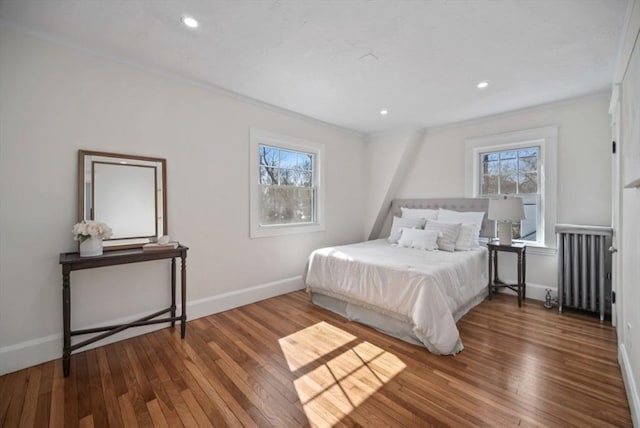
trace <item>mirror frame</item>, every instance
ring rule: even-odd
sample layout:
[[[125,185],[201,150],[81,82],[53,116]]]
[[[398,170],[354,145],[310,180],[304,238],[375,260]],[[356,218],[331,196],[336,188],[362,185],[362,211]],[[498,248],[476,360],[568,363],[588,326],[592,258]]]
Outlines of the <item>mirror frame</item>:
[[[155,229],[157,235],[168,235],[166,172],[166,159],[160,158],[94,151],[84,150],[78,150],[77,201],[77,213],[78,221],[89,220],[85,218],[86,197],[85,192],[85,166],[87,157],[97,157],[110,158],[114,163],[118,163],[130,161],[152,162],[158,164],[162,169],[161,174],[156,175],[156,193],[160,187],[162,193],[161,197],[162,205],[161,211],[156,208],[156,220]],[[103,246],[105,251],[120,249],[135,248],[141,248],[145,243],[154,242],[159,236],[151,238],[147,237],[123,237],[104,240]],[[157,233],[161,226],[163,233]],[[94,196],[92,193],[91,197],[93,200]],[[160,221],[159,215],[162,216]]]

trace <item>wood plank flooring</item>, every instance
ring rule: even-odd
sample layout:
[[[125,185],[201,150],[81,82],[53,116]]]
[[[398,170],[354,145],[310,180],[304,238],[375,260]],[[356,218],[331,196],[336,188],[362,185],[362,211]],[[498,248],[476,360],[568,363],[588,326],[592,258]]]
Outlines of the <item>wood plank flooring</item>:
[[[579,314],[561,314],[543,309],[541,303],[529,300],[519,309],[513,297],[501,295],[476,307],[458,323],[465,349],[456,356],[434,356],[422,348],[394,339],[311,305],[305,293],[297,292],[189,322],[185,341],[180,339],[179,328],[170,328],[73,355],[70,376],[63,379],[60,359],[0,377],[0,427],[136,427],[241,427],[362,426],[366,427],[479,426],[538,426],[617,427],[632,426],[617,358],[615,331],[609,326]]]

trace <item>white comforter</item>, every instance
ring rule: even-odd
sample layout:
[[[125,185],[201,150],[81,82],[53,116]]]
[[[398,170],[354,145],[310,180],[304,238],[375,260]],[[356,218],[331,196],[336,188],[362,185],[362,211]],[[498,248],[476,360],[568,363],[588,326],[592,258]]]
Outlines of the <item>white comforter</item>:
[[[383,239],[356,244],[318,249],[311,254],[305,281],[309,291],[326,295],[369,308],[386,315],[412,324],[414,335],[434,354],[455,354],[463,349],[456,323],[461,316],[483,299],[486,294],[487,274],[487,252],[485,248],[462,252],[424,251],[393,246]]]

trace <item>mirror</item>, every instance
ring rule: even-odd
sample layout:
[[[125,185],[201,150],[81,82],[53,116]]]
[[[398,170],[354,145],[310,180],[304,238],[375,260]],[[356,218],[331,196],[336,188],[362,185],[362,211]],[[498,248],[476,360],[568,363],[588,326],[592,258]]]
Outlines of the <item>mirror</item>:
[[[166,196],[166,159],[80,150],[78,156],[78,220],[93,220],[106,223],[112,230],[113,236],[103,242],[105,250],[123,248],[139,247],[147,243],[156,241],[159,236],[167,235]]]

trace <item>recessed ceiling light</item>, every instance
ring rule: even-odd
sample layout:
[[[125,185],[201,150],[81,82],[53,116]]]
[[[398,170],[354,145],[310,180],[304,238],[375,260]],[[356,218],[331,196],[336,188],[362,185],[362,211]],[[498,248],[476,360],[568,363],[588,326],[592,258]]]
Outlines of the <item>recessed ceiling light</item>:
[[[477,88],[482,89],[486,88],[489,84],[489,82],[487,81],[482,81],[477,84]]]
[[[183,15],[181,18],[181,22],[185,25],[190,28],[197,28],[199,24],[197,20],[192,17],[187,15]]]
[[[388,110],[384,109],[383,109],[381,110],[380,111],[380,115],[386,115],[388,114]]]

